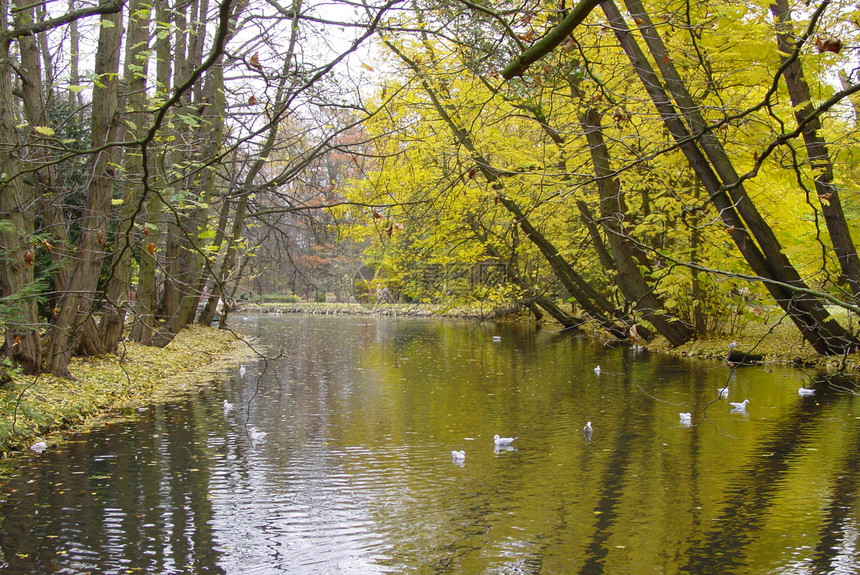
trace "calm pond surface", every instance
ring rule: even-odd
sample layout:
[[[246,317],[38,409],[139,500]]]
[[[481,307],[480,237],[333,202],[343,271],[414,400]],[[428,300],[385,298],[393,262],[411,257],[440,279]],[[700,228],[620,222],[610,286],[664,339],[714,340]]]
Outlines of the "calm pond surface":
[[[251,363],[205,392],[176,403],[146,408],[129,421],[75,437],[71,442],[14,460],[15,471],[0,478],[0,573],[372,574],[376,573],[465,574],[804,574],[860,572],[858,489],[860,478],[860,407],[854,395],[826,390],[796,370],[750,367],[734,370],[720,363],[664,357],[627,348],[605,349],[588,339],[525,327],[432,320],[304,316],[240,316],[232,319],[233,328],[258,337],[284,356],[272,361]],[[717,390],[727,384],[730,401],[750,400],[745,414],[734,412]],[[495,450],[493,435],[518,437],[511,450]],[[799,386],[819,386],[815,397],[799,397]],[[682,425],[678,412],[692,412],[692,426]],[[594,429],[590,442],[582,434],[587,420]],[[465,450],[464,461],[453,460],[451,450]],[[252,442],[250,427],[268,434]],[[236,406],[225,412],[224,399]]]

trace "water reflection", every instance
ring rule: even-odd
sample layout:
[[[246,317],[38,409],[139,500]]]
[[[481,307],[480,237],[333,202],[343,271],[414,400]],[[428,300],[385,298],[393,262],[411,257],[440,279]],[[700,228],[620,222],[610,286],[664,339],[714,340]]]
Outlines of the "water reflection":
[[[278,316],[245,318],[239,326],[284,353],[279,360],[242,366],[223,386],[171,405],[149,408],[134,421],[85,435],[65,447],[15,460],[18,468],[0,482],[0,572],[5,573],[665,573],[856,573],[860,426],[854,397],[816,384],[816,396],[800,397],[797,371],[747,368],[658,356],[636,349],[605,349],[566,334],[448,322]],[[728,401],[751,400],[742,414],[733,413]],[[495,444],[498,433],[518,438],[514,444]],[[690,426],[679,420],[679,413],[691,413]]]

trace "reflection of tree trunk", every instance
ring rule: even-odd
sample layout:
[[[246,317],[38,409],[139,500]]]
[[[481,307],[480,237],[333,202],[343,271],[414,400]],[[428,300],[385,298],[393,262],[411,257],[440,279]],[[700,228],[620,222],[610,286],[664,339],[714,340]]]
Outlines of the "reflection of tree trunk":
[[[70,278],[70,282],[58,305],[59,309],[48,335],[48,353],[50,372],[56,375],[69,377],[68,364],[83,334],[79,328],[93,311],[99,275],[105,254],[111,208],[111,200],[115,178],[114,159],[110,148],[105,148],[95,155],[92,164],[92,177],[81,222],[81,235],[77,244],[77,260]],[[92,147],[97,148],[113,140],[118,118],[117,114],[119,51],[122,34],[122,16],[118,13],[102,16],[96,59],[96,75],[102,80],[95,85],[93,93],[92,130]]]
[[[860,301],[860,261],[842,207],[837,187],[833,182],[833,167],[824,139],[820,136],[821,124],[818,116],[813,116],[810,91],[804,76],[799,57],[787,64],[794,49],[789,32],[791,20],[791,15],[787,0],[773,0],[771,10],[777,21],[777,42],[781,61],[784,67],[783,73],[798,124],[802,127],[803,136],[814,179],[816,190],[829,235],[842,272],[842,277],[848,285],[853,301]]]
[[[626,219],[626,205],[617,180],[612,177],[609,154],[601,132],[599,113],[593,108],[587,108],[583,120],[586,138],[588,142],[600,197],[601,222],[607,231],[608,241],[612,251],[616,272],[615,281],[627,301],[631,302],[642,315],[647,320],[674,346],[679,346],[688,341],[693,335],[692,329],[676,317],[667,314],[662,311],[665,307],[641,274],[632,254],[635,248],[620,224]]]
[[[729,234],[754,272],[764,279],[764,284],[779,305],[789,316],[809,343],[822,355],[840,355],[855,349],[859,343],[848,331],[831,317],[819,298],[808,287],[788,260],[772,230],[755,208],[724,149],[710,131],[676,71],[650,19],[637,0],[628,0],[628,5],[662,73],[662,78],[683,112],[680,116],[662,86],[661,78],[655,73],[630,32],[612,0],[606,0],[600,4],[608,19],[611,27],[658,111],[665,125],[703,184]],[[693,139],[680,117],[686,118],[699,140]]]

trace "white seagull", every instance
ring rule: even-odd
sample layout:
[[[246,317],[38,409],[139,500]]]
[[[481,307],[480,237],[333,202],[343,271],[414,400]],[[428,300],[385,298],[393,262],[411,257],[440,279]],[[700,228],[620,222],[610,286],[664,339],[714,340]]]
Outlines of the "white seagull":
[[[494,342],[500,342],[502,339],[502,337],[497,335],[495,335],[491,337]]]
[[[224,399],[223,402],[223,410],[226,414],[234,409],[234,404],[229,402],[227,401],[229,400]]]
[[[594,369],[594,371],[598,376],[601,372],[601,368],[598,364]]]
[[[459,451],[453,450],[451,451],[452,459],[455,461],[464,461],[466,456],[465,451],[461,450]]]
[[[691,413],[685,412],[681,412],[680,414],[679,412],[680,423],[686,425],[690,425],[692,420]]]
[[[246,368],[244,365],[240,365],[239,370],[239,372],[240,378],[244,378],[246,372]]]
[[[593,429],[589,420],[584,427],[583,429],[583,433],[586,441],[590,441],[591,438],[593,433]]]
[[[248,432],[249,436],[252,442],[262,441],[266,436],[267,432],[262,431],[258,431],[255,427],[249,427]]]
[[[36,453],[40,453],[44,452],[47,448],[47,443],[43,441],[39,441],[31,445],[29,449],[35,452]]]
[[[518,437],[512,437],[514,438],[506,437],[501,437],[498,435],[494,435],[494,444],[497,446],[507,446],[512,444]]]
[[[798,390],[798,394],[801,396],[811,396],[815,394],[815,389],[800,387]]]
[[[746,405],[750,402],[748,401],[750,400],[746,399],[742,402],[729,402],[729,403],[732,407],[733,412],[734,411],[745,411],[746,409]]]

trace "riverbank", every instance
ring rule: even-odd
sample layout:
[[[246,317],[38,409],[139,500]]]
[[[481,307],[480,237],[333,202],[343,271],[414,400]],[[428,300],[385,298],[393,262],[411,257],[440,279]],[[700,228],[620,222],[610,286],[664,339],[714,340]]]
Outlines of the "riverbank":
[[[821,357],[803,339],[799,331],[790,320],[785,319],[758,323],[750,322],[737,329],[735,333],[711,335],[695,339],[681,346],[673,348],[665,339],[658,337],[644,346],[651,351],[673,355],[713,360],[727,360],[730,349],[760,357],[756,362],[763,364],[790,365],[801,368],[813,368],[852,374],[860,374],[860,352],[844,357]],[[318,303],[293,302],[280,303],[243,304],[238,311],[245,313],[328,315],[357,315],[391,317],[425,317],[467,319],[490,321],[514,321],[533,322],[533,316],[524,310],[502,317],[494,317],[480,309],[453,308],[427,304],[388,304]],[[601,339],[600,327],[596,324],[586,325],[583,331],[596,338]],[[737,344],[732,348],[728,347],[732,343]]]
[[[211,384],[223,372],[233,367],[244,359],[254,357],[254,351],[231,331],[199,326],[193,326],[181,332],[166,348],[149,347],[126,341],[117,355],[73,359],[70,369],[75,379],[68,380],[47,375],[22,377],[0,388],[0,457],[25,449],[36,441],[44,440],[59,431],[88,425],[130,408],[171,399]]]

